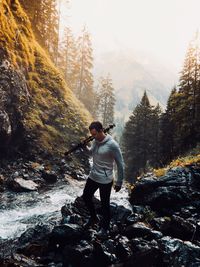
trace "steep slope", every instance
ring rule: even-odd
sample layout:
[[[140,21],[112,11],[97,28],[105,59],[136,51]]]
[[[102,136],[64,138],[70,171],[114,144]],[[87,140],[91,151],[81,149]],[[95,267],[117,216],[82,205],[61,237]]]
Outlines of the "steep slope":
[[[92,119],[90,114],[76,98],[67,86],[59,72],[49,58],[47,54],[36,41],[31,28],[30,22],[17,0],[2,0],[0,3],[0,151],[7,151],[8,149],[24,150],[31,149],[52,152],[63,152],[68,146],[72,139],[75,141],[87,133],[87,127],[90,120]]]

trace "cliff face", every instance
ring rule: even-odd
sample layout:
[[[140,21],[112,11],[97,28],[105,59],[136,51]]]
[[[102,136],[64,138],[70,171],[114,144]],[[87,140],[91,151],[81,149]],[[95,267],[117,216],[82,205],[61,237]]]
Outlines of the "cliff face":
[[[32,31],[30,22],[17,0],[2,0],[0,3],[0,148],[1,152],[15,149],[23,151],[29,149],[37,151],[39,150],[51,152],[63,152],[68,146],[71,141],[71,139],[75,141],[87,133],[87,127],[89,122],[92,118],[85,108],[76,98],[67,86],[59,72],[51,61],[46,53],[36,41]]]

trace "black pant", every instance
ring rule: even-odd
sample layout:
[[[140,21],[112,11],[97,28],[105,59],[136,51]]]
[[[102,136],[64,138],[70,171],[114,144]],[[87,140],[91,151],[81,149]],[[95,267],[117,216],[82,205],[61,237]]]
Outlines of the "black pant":
[[[93,196],[97,189],[99,189],[101,202],[102,209],[102,213],[103,217],[101,222],[101,226],[106,229],[110,228],[109,227],[110,221],[110,198],[111,190],[113,182],[112,182],[108,184],[101,184],[94,181],[89,178],[88,177],[83,193],[83,199],[90,213],[91,217],[96,217],[96,213],[93,201],[92,200]]]

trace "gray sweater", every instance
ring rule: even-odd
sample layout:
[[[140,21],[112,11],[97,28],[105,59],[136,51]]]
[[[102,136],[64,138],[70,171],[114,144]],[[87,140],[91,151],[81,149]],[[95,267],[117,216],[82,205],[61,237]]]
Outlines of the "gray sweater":
[[[121,186],[122,184],[124,173],[124,165],[121,151],[118,144],[117,143],[110,135],[106,135],[106,137],[100,142],[96,140],[94,140],[90,149],[89,150],[89,154],[92,155],[93,159],[93,165],[89,174],[89,178],[99,183],[106,184],[111,182],[114,178],[114,174],[113,170],[114,166],[114,162],[116,162],[117,166],[117,172],[118,176],[115,184]]]

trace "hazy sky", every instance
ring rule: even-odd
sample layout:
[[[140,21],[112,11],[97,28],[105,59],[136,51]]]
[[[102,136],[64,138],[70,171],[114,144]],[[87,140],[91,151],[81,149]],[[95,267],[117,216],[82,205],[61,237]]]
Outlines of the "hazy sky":
[[[200,0],[70,0],[69,8],[67,11],[62,6],[63,23],[71,26],[75,35],[79,34],[83,25],[87,26],[89,32],[91,32],[94,51],[94,55],[98,55],[106,51],[115,50],[127,51],[128,50],[144,52],[144,54],[150,54],[174,69],[180,71],[188,44],[193,37],[200,25]]]

